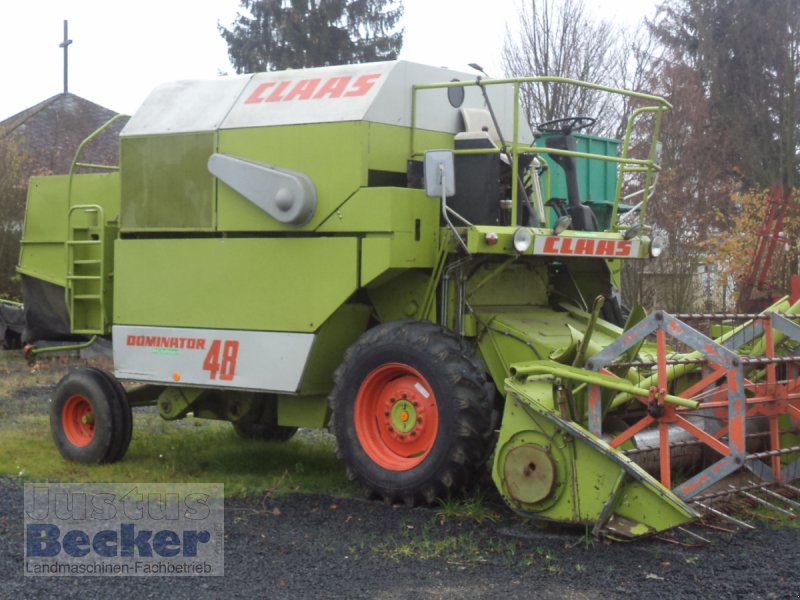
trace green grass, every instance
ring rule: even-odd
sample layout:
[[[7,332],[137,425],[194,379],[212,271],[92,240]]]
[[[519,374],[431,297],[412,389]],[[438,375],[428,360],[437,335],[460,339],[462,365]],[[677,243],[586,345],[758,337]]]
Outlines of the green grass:
[[[0,406],[0,473],[30,481],[89,482],[201,482],[224,483],[226,496],[266,492],[278,495],[292,492],[319,493],[347,496],[357,493],[358,487],[346,479],[344,466],[335,458],[333,439],[328,436],[300,434],[288,442],[263,442],[238,438],[229,423],[191,418],[168,422],[161,419],[154,409],[135,409],[133,436],[128,452],[121,461],[108,465],[86,465],[64,461],[51,439],[48,405],[42,398],[42,392],[52,390],[69,369],[86,364],[108,369],[108,359],[82,360],[66,355],[42,355],[35,366],[27,365],[18,352],[0,352],[0,398],[10,398],[6,411]],[[30,399],[18,394],[23,389],[36,390],[36,396]],[[32,403],[19,410],[27,402]]]
[[[374,552],[396,562],[411,558],[422,560],[428,560],[436,558],[445,560],[452,563],[467,563],[471,564],[485,562],[486,548],[470,533],[441,537],[435,532],[427,528],[419,534],[404,540],[391,540],[380,544],[372,548]]]
[[[496,522],[501,517],[490,505],[488,499],[488,492],[484,489],[479,489],[465,496],[455,499],[451,498],[440,500],[438,514],[444,518],[463,518],[481,522],[487,521]]]
[[[224,483],[226,496],[268,492],[278,495],[291,492],[319,492],[343,496],[353,495],[357,488],[346,478],[344,468],[335,456],[333,442],[323,439],[306,440],[301,438],[282,443],[273,443],[239,439],[228,423],[191,419],[175,422],[164,422],[153,412],[135,411],[133,438],[127,454],[120,462],[108,465],[86,465],[64,461],[51,440],[48,415],[20,415],[10,424],[0,425],[0,473],[32,481],[91,482],[206,482]]]

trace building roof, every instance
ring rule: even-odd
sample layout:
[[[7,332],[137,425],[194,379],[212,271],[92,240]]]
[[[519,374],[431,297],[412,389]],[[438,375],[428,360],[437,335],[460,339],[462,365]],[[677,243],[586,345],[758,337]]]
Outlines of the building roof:
[[[47,99],[0,122],[0,139],[11,138],[28,160],[31,173],[44,171],[56,174],[65,174],[69,172],[76,151],[81,142],[107,121],[118,113],[71,93],[62,93]],[[118,164],[119,151],[118,136],[125,122],[116,123],[87,145],[80,162],[114,165]]]

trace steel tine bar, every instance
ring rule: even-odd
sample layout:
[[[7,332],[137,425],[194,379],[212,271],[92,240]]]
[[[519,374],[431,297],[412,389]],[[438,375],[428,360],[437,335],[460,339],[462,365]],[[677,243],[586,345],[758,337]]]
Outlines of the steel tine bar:
[[[752,500],[766,507],[776,511],[789,517],[792,519],[796,518],[797,515],[789,510],[779,507],[763,499],[748,492],[740,492],[742,496]]]
[[[770,496],[780,500],[791,506],[796,508],[800,508],[800,503],[794,500],[788,498],[768,488],[762,488],[761,492],[762,491]]]
[[[705,543],[710,543],[710,541],[702,536],[688,529],[679,526],[677,529],[682,532],[689,535],[689,536],[701,541]]]
[[[736,524],[744,528],[752,530],[757,529],[751,525],[733,517],[714,508],[698,502],[694,502],[693,504],[700,507],[710,513],[720,517]]]
[[[790,490],[799,495],[800,495],[800,489],[797,488],[791,485],[785,483],[781,485],[783,487]]]

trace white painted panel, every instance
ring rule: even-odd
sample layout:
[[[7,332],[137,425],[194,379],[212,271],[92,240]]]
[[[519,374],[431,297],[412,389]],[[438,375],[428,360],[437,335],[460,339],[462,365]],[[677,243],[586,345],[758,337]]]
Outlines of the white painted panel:
[[[308,358],[315,338],[315,334],[286,332],[265,332],[137,326],[114,326],[113,331],[113,344],[115,371],[118,378],[145,382],[283,392],[296,392],[299,388]]]
[[[155,89],[125,127],[121,136],[200,132],[217,130],[299,124],[363,121],[411,127],[412,85],[443,83],[454,80],[475,81],[478,74],[401,61],[392,61],[261,73],[206,81],[182,81],[165,84]],[[417,92],[417,128],[456,134],[463,130],[458,108],[450,105],[446,88]],[[487,86],[488,95],[506,142],[513,140],[513,85]],[[465,88],[464,107],[486,109],[486,103],[479,87]],[[529,143],[533,140],[530,129],[522,119],[520,142]]]
[[[223,129],[245,128],[250,127],[352,121],[361,120],[397,63],[393,62],[383,62],[260,73],[255,74],[233,106],[222,125]]]
[[[412,87],[416,85],[436,84],[453,81],[476,82],[478,74],[400,61],[396,65],[364,117],[368,121],[410,127],[411,121]],[[455,107],[449,101],[447,88],[417,90],[416,125],[419,129],[446,132],[455,134],[464,131],[460,107],[487,110],[487,104],[479,86],[464,87],[464,100],[462,105]],[[513,84],[486,86],[487,93],[505,141],[510,144],[513,140]],[[533,138],[531,130],[524,118],[524,111],[520,110],[520,142],[532,144]]]
[[[163,84],[155,89],[131,118],[121,133],[122,137],[141,135],[216,131],[252,76],[223,77],[216,80],[202,81],[180,81]]]

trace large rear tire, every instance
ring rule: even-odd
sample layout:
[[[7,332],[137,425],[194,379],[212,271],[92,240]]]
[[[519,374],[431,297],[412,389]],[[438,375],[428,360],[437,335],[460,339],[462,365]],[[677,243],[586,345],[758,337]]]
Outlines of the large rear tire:
[[[493,396],[486,380],[483,365],[475,359],[464,341],[450,332],[429,322],[401,321],[379,325],[366,332],[350,347],[335,374],[335,385],[331,395],[332,429],[337,441],[337,455],[345,463],[349,478],[358,480],[369,492],[391,502],[402,501],[410,505],[429,503],[458,491],[474,480],[485,463],[492,437]]]
[[[120,460],[126,452],[132,436],[132,413],[124,389],[112,375],[96,368],[80,368],[63,377],[54,391],[50,414],[51,430],[55,444],[65,459],[86,464],[111,463]]]

